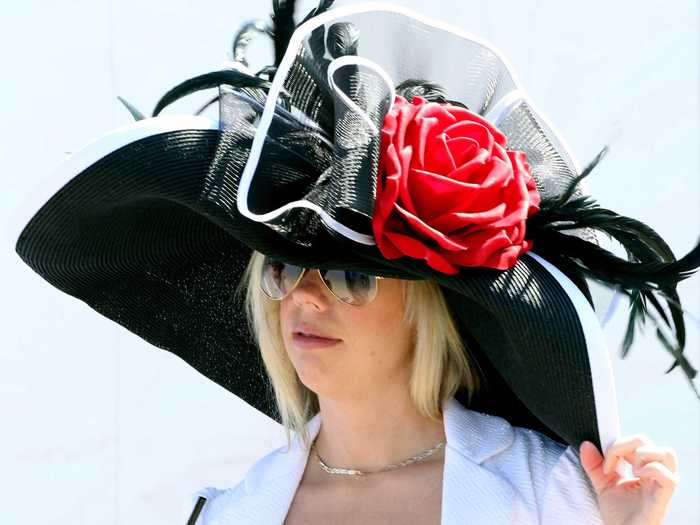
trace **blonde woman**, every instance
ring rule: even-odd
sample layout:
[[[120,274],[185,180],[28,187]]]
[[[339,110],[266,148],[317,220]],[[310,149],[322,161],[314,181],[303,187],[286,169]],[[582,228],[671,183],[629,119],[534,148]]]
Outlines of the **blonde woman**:
[[[586,442],[581,450],[582,469],[575,450],[538,433],[462,406],[453,396],[461,388],[472,394],[479,388],[479,371],[463,344],[439,287],[430,281],[411,281],[353,274],[356,284],[352,289],[329,274],[272,261],[254,251],[244,278],[248,314],[273,386],[285,429],[294,431],[294,440],[257,461],[240,484],[230,489],[205,488],[196,495],[209,500],[201,523],[282,523],[286,525],[308,523],[517,523],[660,524],[677,481],[677,459],[673,449],[655,444],[642,435],[621,438],[608,449],[605,462],[595,447]],[[635,479],[626,479],[612,468],[622,458],[634,464]],[[337,296],[361,298],[361,307],[346,303]]]
[[[685,324],[676,285],[700,267],[700,244],[679,260],[651,227],[598,206],[582,184],[605,152],[582,170],[562,139],[530,99],[501,52],[478,36],[396,6],[369,4],[334,8],[325,0],[297,25],[293,2],[273,2],[273,23],[247,23],[235,37],[233,62],[183,82],[162,96],[150,119],[126,104],[137,122],[113,131],[67,159],[16,237],[16,252],[43,278],[158,347],[171,351],[257,410],[281,423],[290,443],[256,461],[241,481],[230,488],[203,488],[188,506],[188,525],[332,523],[646,525],[661,523],[679,477],[676,453],[642,435],[620,437],[612,370],[597,313],[606,304],[588,288],[589,278],[630,299],[629,327],[651,319],[664,348],[689,378],[696,372],[684,356]],[[196,116],[159,114],[183,95],[214,87],[220,91]],[[274,63],[254,72],[246,58],[246,45],[259,33],[274,37]],[[602,232],[624,246],[625,260],[600,247],[597,235]],[[622,347],[629,350],[636,334],[631,328]]]

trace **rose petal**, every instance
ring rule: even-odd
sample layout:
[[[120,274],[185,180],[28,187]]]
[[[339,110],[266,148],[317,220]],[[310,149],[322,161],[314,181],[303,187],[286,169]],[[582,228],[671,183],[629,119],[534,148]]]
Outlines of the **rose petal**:
[[[502,203],[491,209],[480,212],[457,212],[457,211],[445,213],[428,221],[431,227],[448,235],[454,235],[456,230],[467,227],[488,224],[501,218],[506,209],[506,204]]]
[[[507,154],[513,166],[514,172],[525,172],[529,174],[530,172],[529,164],[526,161],[526,157],[525,152],[518,150],[507,150]]]
[[[525,231],[524,221],[520,224],[515,226],[507,233],[511,241],[514,245],[518,245],[522,243]]]
[[[395,245],[407,255],[414,258],[425,260],[429,266],[441,272],[448,274],[453,274],[458,273],[459,269],[451,264],[448,260],[439,253],[412,237],[393,232],[388,232],[387,235]]]
[[[425,149],[428,135],[430,134],[430,130],[435,127],[438,123],[437,119],[433,118],[425,118],[420,120],[418,126],[414,126],[414,130],[416,130],[417,136],[417,147],[416,158],[413,159],[412,166],[423,166],[425,161]]]
[[[491,154],[495,141],[494,137],[487,126],[479,122],[471,121],[460,121],[449,126],[444,130],[444,134],[451,138],[464,137],[468,137],[476,141],[480,147],[486,150]]]
[[[489,225],[494,228],[512,228],[514,225],[522,223],[526,218],[527,214],[527,210],[517,209],[514,209],[500,219]]]
[[[407,224],[411,230],[437,242],[440,247],[446,250],[454,251],[467,249],[468,247],[449,238],[443,233],[427,224],[420,219],[397,204],[396,203],[394,210]]]
[[[427,171],[439,173],[448,173],[453,171],[457,166],[454,161],[450,152],[447,142],[448,137],[443,132],[433,138],[427,146],[424,162],[422,166]]]
[[[388,111],[384,118],[382,127],[381,131],[382,141],[382,146],[386,147],[391,141],[394,136],[395,136],[398,125],[395,111]]]
[[[494,253],[484,264],[486,266],[502,270],[508,269],[514,266],[522,252],[521,246],[511,246],[499,252]]]
[[[373,211],[372,224],[375,239],[380,239],[383,235],[387,220],[392,210],[399,193],[400,179],[400,163],[393,144],[390,144],[382,157],[381,168],[378,173],[377,182],[377,192]]]
[[[393,142],[398,151],[401,151],[405,146],[406,133],[413,120],[414,115],[418,108],[411,104],[404,104],[402,105],[395,105],[392,107],[392,111],[396,110],[397,126],[396,131],[394,135]]]
[[[514,177],[512,183],[503,189],[502,197],[504,202],[508,203],[509,212],[501,219],[493,223],[491,227],[498,228],[502,228],[511,227],[526,220],[530,201],[528,190],[523,177],[519,175]]]
[[[458,106],[451,105],[447,110],[459,121],[472,121],[477,122],[486,127],[493,137],[496,143],[497,143],[504,147],[506,146],[506,136],[490,122],[482,116],[465,108]]]
[[[389,259],[395,259],[403,256],[404,254],[391,240],[389,234],[383,234],[379,237],[375,232],[375,238],[377,245],[381,252],[383,256]]]
[[[460,166],[450,173],[448,177],[465,182],[472,183],[482,186],[503,186],[502,181],[512,175],[512,166],[507,162],[502,161],[498,162],[499,159],[489,158],[489,154],[486,150],[480,149],[470,161]]]
[[[387,148],[383,161],[383,173],[378,173],[378,199],[381,195],[382,200],[394,202],[398,198],[401,174],[401,161],[393,144]]]
[[[522,151],[513,151],[509,150],[507,154],[512,164],[514,172],[522,177],[525,183],[529,196],[529,201],[527,215],[529,216],[538,211],[541,203],[541,196],[537,188],[536,182],[531,172],[530,167],[526,160],[526,154]]]
[[[472,159],[479,150],[479,145],[472,137],[458,137],[456,138],[451,138],[447,140],[447,145],[454,160],[456,166],[460,166]]]
[[[436,139],[436,136],[442,134],[445,127],[455,122],[455,118],[438,103],[423,103],[414,116],[414,124],[407,129],[406,143],[414,144],[416,148],[416,156],[412,166],[421,168],[425,166],[425,156],[426,146]]]
[[[443,130],[445,128],[453,123],[457,122],[457,119],[446,108],[444,104],[436,102],[424,102],[416,115],[416,120],[423,118],[437,118]]]
[[[464,237],[461,241],[474,248],[460,253],[455,252],[449,261],[455,264],[470,266],[482,266],[492,257],[494,253],[512,245],[507,235],[502,231],[494,231],[491,229],[486,229],[476,232],[470,233]]]
[[[399,173],[399,195],[397,201],[403,205],[412,213],[416,213],[416,211],[411,194],[408,189],[410,168],[413,155],[413,150],[412,146],[407,146],[402,150],[400,150],[399,155],[400,164]]]
[[[434,217],[454,211],[480,211],[491,208],[500,202],[501,188],[493,185],[485,186],[463,182],[442,175],[415,169],[411,172],[409,191],[414,197],[414,202],[418,215],[427,221],[432,221]],[[480,209],[473,209],[477,203]]]
[[[507,162],[495,157],[491,157],[486,164],[489,168],[487,175],[481,183],[481,186],[491,186],[503,188],[508,186],[512,182],[513,176],[512,167],[509,162]]]

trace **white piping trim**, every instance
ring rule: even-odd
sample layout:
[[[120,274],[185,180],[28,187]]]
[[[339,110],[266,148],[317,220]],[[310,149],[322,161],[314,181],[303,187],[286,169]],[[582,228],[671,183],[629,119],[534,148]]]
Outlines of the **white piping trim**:
[[[327,80],[332,91],[353,111],[362,118],[367,125],[371,128],[374,135],[378,135],[380,131],[365,112],[336,85],[333,76],[338,69],[349,65],[361,65],[377,73],[389,88],[390,98],[390,109],[393,105],[395,98],[395,88],[393,82],[385,70],[371,60],[361,57],[350,55],[335,58],[329,65],[327,71]]]
[[[515,89],[503,96],[484,116],[485,119],[492,123],[496,127],[500,126],[501,121],[514,110],[516,106],[520,104],[524,100],[521,92],[519,89]]]
[[[6,236],[11,242],[11,251],[15,253],[15,247],[21,233],[32,218],[51,198],[55,194],[71,180],[86,169],[106,156],[124,146],[151,136],[181,130],[193,129],[208,130],[219,130],[219,122],[205,116],[187,115],[165,115],[143,119],[115,129],[91,141],[58,163],[24,200],[10,215],[9,226],[5,227]]]
[[[240,213],[252,220],[259,222],[268,221],[295,207],[304,207],[312,209],[321,215],[322,220],[344,236],[365,244],[376,244],[371,236],[361,234],[341,225],[317,206],[303,199],[289,203],[275,210],[262,214],[256,214],[250,211],[247,205],[247,198],[262,150],[265,137],[270,126],[279,93],[294,59],[301,40],[314,29],[327,22],[344,16],[371,11],[376,11],[396,13],[415,19],[424,24],[478,43],[493,52],[503,63],[522,98],[549,128],[559,141],[564,151],[569,157],[576,171],[580,173],[580,166],[571,149],[558,131],[538,108],[522,88],[513,68],[508,60],[497,48],[487,41],[457,27],[421,15],[402,6],[373,2],[340,7],[325,12],[310,19],[295,30],[269,90],[264,109],[257,132],[254,137],[249,155],[241,177],[237,199],[237,206]]]
[[[571,300],[577,313],[584,333],[590,366],[599,434],[599,440],[604,452],[620,435],[620,425],[616,392],[612,366],[606,343],[605,337],[595,312],[583,294],[569,278],[556,267],[535,253],[528,251],[525,255],[531,256],[553,275]]]

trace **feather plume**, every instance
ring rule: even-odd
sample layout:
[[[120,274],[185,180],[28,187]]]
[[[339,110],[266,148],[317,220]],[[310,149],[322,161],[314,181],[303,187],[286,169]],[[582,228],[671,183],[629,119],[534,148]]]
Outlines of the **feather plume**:
[[[153,111],[153,116],[157,116],[165,107],[171,104],[180,98],[200,90],[212,88],[218,88],[221,84],[228,85],[240,88],[257,88],[268,90],[270,86],[270,82],[252,75],[249,75],[235,69],[224,69],[217,71],[209,72],[186,80],[177,85],[164,94],[158,102]],[[280,95],[285,96],[284,91]]]
[[[440,85],[424,79],[407,79],[396,86],[396,93],[411,101],[414,96],[420,96],[428,101],[454,105],[469,109],[466,105],[460,102],[446,99],[446,90]]]
[[[585,276],[617,289],[629,297],[630,305],[629,319],[621,351],[624,358],[633,344],[637,325],[643,326],[648,318],[657,325],[656,335],[675,360],[666,373],[680,365],[699,399],[699,394],[692,381],[697,372],[684,355],[686,337],[683,310],[676,289],[678,283],[692,275],[700,266],[700,242],[682,258],[677,260],[666,242],[650,227],[642,222],[601,207],[588,194],[572,197],[579,182],[589,174],[608,150],[607,145],[586,168],[574,179],[560,196],[542,200],[539,212],[531,216],[527,222],[527,237],[534,240],[533,250],[577,270]],[[620,243],[626,251],[627,260],[621,258],[596,244],[563,232],[580,228],[593,228]],[[673,331],[673,342],[663,333],[667,328]],[[659,299],[665,299],[668,315]],[[656,312],[652,316],[649,306]]]
[[[307,21],[311,18],[320,14],[328,10],[334,4],[334,0],[321,0],[316,8],[312,9],[301,22],[300,25]]]
[[[217,95],[212,98],[195,112],[195,115],[200,115],[211,105],[219,101],[221,95]]]
[[[351,23],[335,23],[328,28],[327,43],[327,47],[332,57],[336,58],[348,55],[356,55],[359,42],[359,32],[356,26]]]
[[[136,122],[145,118],[143,114],[131,104],[122,97],[117,95],[118,100],[124,105],[133,117]]]
[[[295,4],[295,0],[273,0],[272,27],[272,36],[274,44],[275,56],[274,66],[279,66],[285,53],[292,35],[296,27],[294,19]]]
[[[247,54],[246,54],[248,46],[255,37],[261,34],[268,34],[269,29],[264,21],[260,20],[256,20],[244,24],[240,30],[235,35],[232,46],[232,56],[234,61],[239,62],[248,68]]]

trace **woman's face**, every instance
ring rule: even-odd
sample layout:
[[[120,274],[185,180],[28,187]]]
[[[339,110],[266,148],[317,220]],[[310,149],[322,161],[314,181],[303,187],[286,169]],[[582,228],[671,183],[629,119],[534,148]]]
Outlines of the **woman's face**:
[[[403,323],[404,305],[402,294],[405,280],[384,278],[377,282],[378,290],[374,300],[363,306],[354,306],[343,303],[334,297],[322,282],[317,271],[307,271],[294,290],[280,302],[280,320],[284,343],[291,361],[302,383],[319,395],[332,398],[359,400],[360,396],[376,396],[376,389],[388,388],[391,383],[407,385],[411,360],[412,340],[410,327]],[[294,342],[294,331],[303,323],[329,337],[341,339],[337,344],[316,348],[305,348]]]

